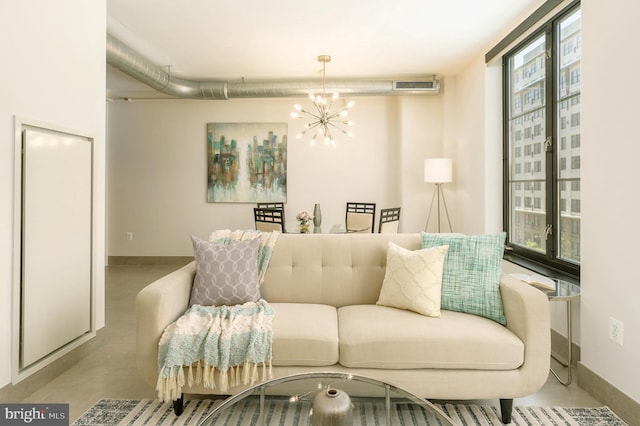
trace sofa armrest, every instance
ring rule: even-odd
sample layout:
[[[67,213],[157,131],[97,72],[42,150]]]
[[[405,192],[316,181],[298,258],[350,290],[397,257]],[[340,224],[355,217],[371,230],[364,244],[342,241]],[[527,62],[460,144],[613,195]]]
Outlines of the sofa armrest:
[[[507,274],[501,274],[500,289],[508,328],[522,340],[525,348],[524,363],[520,369],[521,374],[526,375],[529,380],[523,380],[522,395],[527,395],[535,392],[545,383],[548,377],[550,365],[550,311],[548,297],[542,291]]]
[[[148,383],[155,387],[157,380],[158,368],[157,364],[158,350],[158,344],[164,330],[168,325],[175,321],[187,310],[193,281],[195,276],[195,261],[153,282],[141,290],[136,297],[136,316],[137,320],[136,335],[136,354],[138,369],[143,379]]]

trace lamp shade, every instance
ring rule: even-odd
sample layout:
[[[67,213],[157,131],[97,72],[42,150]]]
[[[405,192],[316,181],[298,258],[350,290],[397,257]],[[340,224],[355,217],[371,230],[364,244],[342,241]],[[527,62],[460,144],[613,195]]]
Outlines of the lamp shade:
[[[424,160],[424,181],[431,183],[441,183],[452,182],[452,160],[449,158],[433,158]]]

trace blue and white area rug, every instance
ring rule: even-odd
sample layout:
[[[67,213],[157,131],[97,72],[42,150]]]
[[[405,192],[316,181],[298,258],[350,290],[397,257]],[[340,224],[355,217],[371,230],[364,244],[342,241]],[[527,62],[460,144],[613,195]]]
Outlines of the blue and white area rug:
[[[81,416],[73,425],[111,426],[163,425],[186,426],[198,425],[222,400],[197,399],[186,401],[182,415],[175,417],[172,405],[150,399],[136,400],[102,399]],[[526,407],[514,406],[511,425],[526,426],[627,426],[608,407],[588,408]],[[459,404],[437,405],[459,426],[502,426],[498,407]],[[299,404],[293,408],[280,401],[267,401],[267,410],[271,413],[267,425],[290,425],[294,426],[311,424],[308,416],[310,402]],[[440,425],[441,423],[427,415],[422,416],[418,409],[395,409],[392,425]],[[375,404],[360,404],[354,411],[354,424],[359,424],[376,426],[384,424],[384,417],[377,411],[383,409]],[[255,424],[251,420],[257,418],[258,403],[249,403],[243,404],[238,403],[236,412],[229,413],[229,417],[243,417],[247,423],[241,424]],[[221,420],[215,424],[237,425],[237,421]]]

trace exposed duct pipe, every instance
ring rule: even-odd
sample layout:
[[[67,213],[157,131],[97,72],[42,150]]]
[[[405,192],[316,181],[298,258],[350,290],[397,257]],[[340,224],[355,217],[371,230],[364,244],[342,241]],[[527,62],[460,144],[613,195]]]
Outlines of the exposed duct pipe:
[[[322,89],[321,81],[313,81],[234,82],[220,81],[196,81],[176,77],[161,68],[111,35],[107,33],[106,56],[106,63],[160,92],[180,98],[211,100],[238,98],[261,98],[304,97],[311,93],[320,93]],[[354,96],[367,95],[374,95],[437,94],[439,90],[439,81],[434,80],[402,81],[383,81],[339,80],[327,81],[327,92],[336,91]]]

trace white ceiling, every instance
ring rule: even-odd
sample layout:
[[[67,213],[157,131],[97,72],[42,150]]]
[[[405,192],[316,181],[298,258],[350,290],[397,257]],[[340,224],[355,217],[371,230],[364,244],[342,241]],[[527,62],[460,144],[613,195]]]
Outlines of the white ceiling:
[[[518,18],[524,16],[544,2],[540,0],[356,0],[187,0],[107,0],[108,32],[160,66],[170,65],[172,75],[195,80],[254,81],[320,78],[322,67],[316,56],[328,53],[332,58],[326,69],[327,78],[358,78],[362,79],[413,78],[455,75],[474,58],[483,53]],[[107,91],[114,92],[129,90],[153,90],[127,77],[120,71],[107,67]]]

